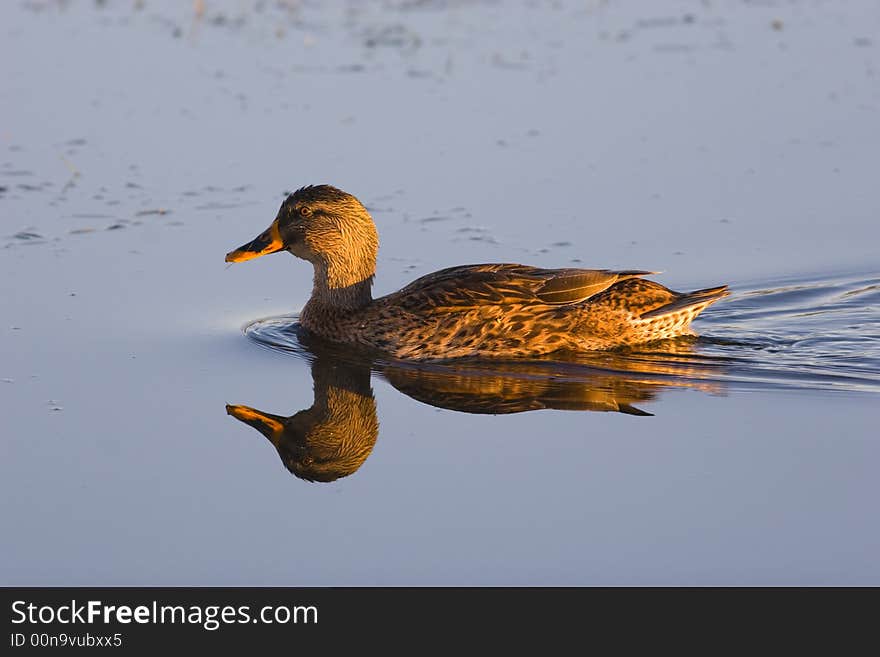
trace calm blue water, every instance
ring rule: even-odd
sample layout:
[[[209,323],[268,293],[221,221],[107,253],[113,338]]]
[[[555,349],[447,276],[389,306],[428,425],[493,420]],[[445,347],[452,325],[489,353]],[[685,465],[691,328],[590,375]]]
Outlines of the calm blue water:
[[[0,516],[6,529],[0,583],[41,585],[644,584],[880,584],[878,393],[880,389],[880,321],[876,166],[880,14],[876,2],[824,3],[585,3],[357,2],[333,4],[206,2],[201,14],[189,3],[72,3],[48,1],[0,3],[0,415]],[[326,181],[357,195],[375,216],[381,241],[375,292],[382,295],[443,266],[486,261],[664,271],[656,280],[679,291],[729,283],[734,295],[711,307],[693,325],[702,337],[641,350],[526,362],[415,366],[307,344],[292,326],[312,287],[310,266],[282,254],[226,268],[223,255],[267,227],[289,189]]]

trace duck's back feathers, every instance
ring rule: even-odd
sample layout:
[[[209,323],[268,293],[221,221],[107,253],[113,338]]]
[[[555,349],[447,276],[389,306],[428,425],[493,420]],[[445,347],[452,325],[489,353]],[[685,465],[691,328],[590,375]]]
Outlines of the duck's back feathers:
[[[420,278],[401,290],[377,301],[375,318],[362,323],[364,329],[375,335],[380,324],[398,327],[368,341],[384,350],[391,346],[398,357],[420,359],[497,356],[516,357],[549,353],[556,350],[591,350],[612,348],[693,334],[688,327],[692,319],[710,304],[726,295],[726,287],[715,288],[680,294],[642,276],[652,272],[637,270],[542,269],[518,264],[482,264],[448,268]]]
[[[575,269],[544,269],[518,264],[477,264],[449,268],[421,277],[394,295],[404,304],[410,303],[437,312],[481,306],[538,305],[554,306],[580,303],[607,289],[619,281],[649,274],[654,272],[630,270],[622,271]]]

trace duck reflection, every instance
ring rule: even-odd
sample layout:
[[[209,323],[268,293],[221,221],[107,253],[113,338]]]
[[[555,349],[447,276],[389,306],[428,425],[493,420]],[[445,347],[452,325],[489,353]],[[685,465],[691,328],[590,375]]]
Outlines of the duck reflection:
[[[720,383],[709,378],[720,363],[703,359],[693,353],[693,340],[665,344],[662,351],[630,353],[578,354],[565,359],[501,362],[468,362],[417,364],[382,361],[332,345],[322,345],[300,333],[297,340],[310,358],[314,392],[314,405],[289,416],[276,415],[243,405],[226,405],[227,413],[258,430],[273,444],[286,468],[295,476],[311,481],[330,482],[358,471],[375,446],[379,429],[376,404],[371,385],[371,373],[376,372],[406,396],[433,406],[467,413],[506,414],[545,409],[618,412],[634,416],[652,416],[640,406],[655,399],[660,391],[670,387],[699,388],[709,392],[720,392]]]
[[[284,465],[297,477],[312,481],[329,482],[355,472],[371,453],[377,439],[379,427],[374,396],[370,384],[371,370],[366,366],[353,366],[334,362],[326,358],[315,358],[311,368],[314,385],[314,405],[289,417],[266,413],[247,406],[227,405],[227,413],[260,431],[275,447]]]

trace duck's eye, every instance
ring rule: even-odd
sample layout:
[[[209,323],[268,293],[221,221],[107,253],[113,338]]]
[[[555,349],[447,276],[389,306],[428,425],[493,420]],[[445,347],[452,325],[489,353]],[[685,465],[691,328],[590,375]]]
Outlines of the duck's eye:
[[[301,206],[299,209],[299,214],[303,217],[310,217],[312,214],[312,209],[306,206]]]

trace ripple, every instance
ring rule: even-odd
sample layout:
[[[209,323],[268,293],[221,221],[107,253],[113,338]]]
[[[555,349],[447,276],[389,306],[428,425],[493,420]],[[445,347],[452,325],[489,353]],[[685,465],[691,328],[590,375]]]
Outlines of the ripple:
[[[784,285],[760,284],[736,290],[730,302],[708,311],[698,322],[704,334],[704,350],[707,355],[736,357],[739,363],[727,373],[730,381],[743,386],[768,385],[792,388],[880,392],[880,275],[866,275],[786,281]],[[744,350],[736,342],[749,344],[749,350]]]

